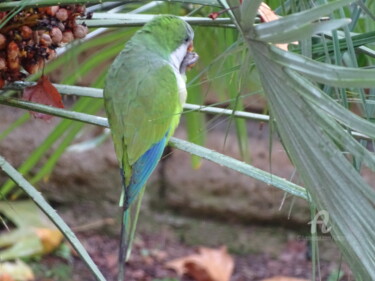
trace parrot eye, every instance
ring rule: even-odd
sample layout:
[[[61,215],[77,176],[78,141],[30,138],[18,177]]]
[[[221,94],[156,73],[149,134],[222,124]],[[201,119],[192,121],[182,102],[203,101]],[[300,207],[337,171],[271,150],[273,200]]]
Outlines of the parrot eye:
[[[184,43],[188,43],[189,41],[189,37],[186,37],[184,41],[186,42]]]

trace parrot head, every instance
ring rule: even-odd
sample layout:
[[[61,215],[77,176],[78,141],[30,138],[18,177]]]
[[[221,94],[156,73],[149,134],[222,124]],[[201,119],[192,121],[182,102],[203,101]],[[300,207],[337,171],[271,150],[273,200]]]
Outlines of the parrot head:
[[[194,31],[188,23],[178,17],[171,15],[162,15],[156,17],[145,25],[139,32],[143,35],[148,35],[154,44],[154,51],[169,61],[182,74],[184,74],[187,68],[195,64],[198,59],[198,55],[193,50]]]

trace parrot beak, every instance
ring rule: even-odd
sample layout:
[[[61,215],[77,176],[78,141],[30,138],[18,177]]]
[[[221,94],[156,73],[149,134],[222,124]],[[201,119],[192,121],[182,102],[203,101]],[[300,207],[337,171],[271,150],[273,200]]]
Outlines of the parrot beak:
[[[187,56],[187,70],[191,70],[195,65],[198,60],[199,57],[197,53],[193,52],[189,51],[191,52],[188,51]]]
[[[193,43],[192,40],[188,46],[187,51],[183,60],[180,67],[180,73],[186,74],[185,73],[186,70],[190,70],[195,64],[198,60],[199,57],[197,53],[193,52],[194,49],[193,44]]]
[[[194,49],[193,43],[192,41],[189,45],[187,50],[189,51],[187,52],[192,52]]]

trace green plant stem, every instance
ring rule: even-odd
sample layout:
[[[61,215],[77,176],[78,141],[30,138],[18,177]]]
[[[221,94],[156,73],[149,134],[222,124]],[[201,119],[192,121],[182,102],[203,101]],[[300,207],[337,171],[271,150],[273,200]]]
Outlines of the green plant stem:
[[[58,0],[34,0],[26,4],[23,8],[33,8],[38,7],[58,5],[77,4],[93,4],[107,2],[125,2],[122,0]],[[212,6],[221,6],[217,0],[164,0],[162,1],[175,2],[188,3],[205,5]],[[5,2],[0,4],[0,11],[6,11],[18,7],[22,4],[22,1],[14,1],[10,2]],[[138,1],[128,1],[136,3]]]
[[[93,261],[85,249],[71,229],[50,205],[46,201],[40,193],[15,169],[0,155],[0,168],[16,183],[24,190],[46,215],[50,218],[71,244],[91,271],[98,281],[106,281],[106,280]]]
[[[192,143],[174,138],[171,138],[169,144],[172,146],[216,163],[220,165],[228,167],[241,173],[254,178],[304,199],[308,199],[305,189],[282,178],[276,176],[247,164],[219,153]],[[108,122],[106,118],[96,116],[83,113],[75,112],[34,103],[13,99],[4,99],[0,98],[0,103],[11,106],[36,111],[53,115],[90,124],[106,127],[108,127]]]
[[[101,13],[97,15],[92,19],[86,20],[88,19],[77,20],[77,23],[85,23],[89,27],[133,27],[142,26],[156,16],[152,15],[143,15],[123,14],[109,14],[104,17],[105,13]],[[192,25],[203,26],[212,26],[216,27],[220,26],[236,28],[230,18],[219,18],[213,21],[211,18],[197,17],[180,17],[187,22]],[[111,19],[110,16],[114,16]],[[99,17],[102,15],[103,18]]]
[[[6,99],[0,98],[0,104],[8,105],[9,106],[21,108],[25,109],[44,113],[64,118],[72,120],[80,121],[85,123],[102,126],[104,127],[108,127],[108,123],[106,118],[96,116],[78,112],[75,112],[58,108],[53,107],[35,103],[28,102],[11,98]]]
[[[75,86],[60,84],[53,84],[61,94],[74,95],[89,97],[96,98],[103,98],[103,91],[102,89],[89,87]],[[27,87],[34,86],[36,85],[36,82],[21,81],[17,81],[7,86],[6,87],[5,91],[1,91],[0,92],[0,98],[2,93],[3,92],[4,92],[8,89],[15,90],[22,90]]]
[[[307,200],[308,196],[305,189],[298,185],[292,183],[284,179],[259,169],[240,161],[230,157],[198,145],[196,145],[186,141],[172,137],[169,142],[171,146],[187,152],[201,157],[217,164],[228,167],[238,172],[266,183],[266,184],[275,186],[276,187],[291,194]]]
[[[185,104],[184,109],[188,111],[195,111],[212,114],[216,114],[230,116],[252,120],[255,120],[264,122],[268,122],[270,118],[268,115],[253,113],[242,111],[234,111],[231,109],[220,108],[216,107],[191,104]],[[0,93],[0,103],[20,108],[38,111],[38,107],[45,112],[49,111],[51,115],[53,115],[69,119],[78,120],[73,117],[71,119],[71,112],[34,103],[27,102],[15,99],[10,99],[1,97],[1,90]],[[87,87],[73,86],[58,84],[53,84],[61,94],[74,95],[96,98],[103,98],[103,91],[102,89]],[[8,86],[7,89],[20,90],[26,87],[32,86],[36,84],[35,82],[24,82],[18,81]],[[355,137],[360,139],[373,140],[369,137],[360,133],[352,131],[351,134]],[[73,114],[82,114],[77,112],[76,112]],[[88,122],[85,123],[95,124],[97,124]],[[81,117],[85,119],[85,116]]]

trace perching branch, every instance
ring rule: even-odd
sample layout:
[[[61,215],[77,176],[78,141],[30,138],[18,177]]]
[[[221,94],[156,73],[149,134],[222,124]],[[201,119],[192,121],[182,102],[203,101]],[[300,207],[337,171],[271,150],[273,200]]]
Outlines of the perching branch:
[[[228,167],[243,174],[266,183],[274,186],[293,195],[300,197],[304,199],[309,199],[304,188],[288,181],[282,178],[261,170],[250,165],[230,157],[198,145],[193,144],[189,142],[174,138],[171,138],[169,144],[174,147],[187,152],[198,156],[223,166]],[[99,126],[108,127],[108,123],[106,118],[83,113],[66,110],[20,100],[11,98],[11,99],[0,98],[0,104],[3,104],[53,115],[56,116]]]
[[[58,0],[60,1],[54,0],[33,0],[28,2],[22,1],[16,1],[0,3],[0,11],[4,11],[11,10],[20,6],[20,5],[24,5],[25,8],[33,8],[38,7],[58,5],[79,4],[94,4],[106,2],[125,2],[122,0]],[[163,0],[161,1],[176,2],[205,5],[210,6],[216,6],[220,7],[221,6],[217,0]],[[134,2],[135,3],[140,1],[132,0],[128,1],[128,3]]]
[[[187,111],[194,111],[212,114],[216,114],[230,116],[234,116],[234,117],[260,121],[264,122],[268,122],[270,118],[268,115],[254,113],[242,111],[234,111],[231,109],[220,108],[211,106],[198,105],[192,104],[185,104],[183,108]],[[60,84],[53,84],[61,94],[82,96],[86,97],[97,98],[103,98],[103,91],[102,89],[87,87],[76,86],[72,86]],[[0,103],[7,103],[8,105],[38,111],[34,108],[40,106],[41,110],[52,110],[51,115],[59,116],[64,118],[66,115],[55,115],[58,114],[66,114],[63,112],[58,113],[58,110],[54,115],[55,108],[46,107],[46,108],[42,105],[26,103],[15,99],[1,99],[1,90],[0,92]],[[26,87],[32,86],[36,84],[35,82],[23,82],[19,81],[13,83],[6,88],[12,90],[21,90]],[[350,133],[357,138],[371,140],[368,136],[354,131]],[[66,118],[70,119],[70,112]]]

